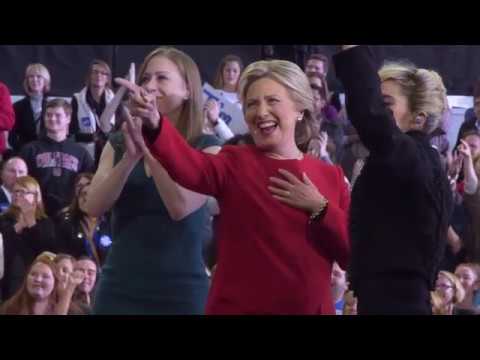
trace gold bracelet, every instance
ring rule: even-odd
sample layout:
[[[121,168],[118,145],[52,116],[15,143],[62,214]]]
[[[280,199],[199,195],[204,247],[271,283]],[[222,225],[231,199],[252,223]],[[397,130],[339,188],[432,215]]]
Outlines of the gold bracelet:
[[[321,209],[312,213],[311,213],[309,221],[311,222],[316,220],[322,216],[325,212],[326,209],[328,205],[328,200],[324,198],[324,202],[322,205]]]

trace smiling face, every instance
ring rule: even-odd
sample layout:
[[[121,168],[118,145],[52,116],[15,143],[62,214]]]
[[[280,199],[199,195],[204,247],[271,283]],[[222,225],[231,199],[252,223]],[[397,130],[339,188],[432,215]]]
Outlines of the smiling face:
[[[150,94],[156,97],[159,112],[168,115],[180,111],[184,103],[189,97],[189,92],[187,85],[176,64],[166,57],[162,56],[154,56],[148,63],[140,80],[140,85]]]
[[[64,287],[66,284],[68,280],[68,278],[73,271],[73,264],[72,260],[68,258],[64,258],[56,264],[57,266],[57,276],[60,284]]]
[[[455,287],[453,283],[446,277],[441,274],[439,274],[436,283],[436,291],[437,293],[440,297],[444,305],[453,303],[452,302],[455,294]]]
[[[474,270],[468,266],[461,265],[456,268],[455,274],[459,279],[460,282],[466,291],[467,294],[471,295],[474,291],[478,289],[478,279],[476,274]]]
[[[64,108],[59,106],[60,107],[47,107],[45,115],[45,126],[48,134],[60,134],[65,135],[68,133],[70,121],[70,115],[66,113]]]
[[[43,263],[37,262],[31,269],[27,276],[26,288],[29,295],[38,301],[44,300],[48,298],[51,294],[54,288],[55,284],[55,280],[54,275],[50,267]]]
[[[89,294],[92,290],[95,285],[97,274],[97,266],[93,261],[85,259],[76,261],[74,268],[74,271],[82,272],[84,275],[84,279],[82,283],[78,285],[78,289],[82,292]]]
[[[27,83],[28,88],[31,94],[36,94],[38,95],[43,93],[45,89],[46,83],[46,79],[37,71],[30,71],[27,75],[26,77]]]
[[[245,99],[245,118],[255,143],[260,149],[268,151],[274,151],[281,148],[295,143],[295,126],[301,114],[286,88],[276,81],[266,77],[253,82],[248,89]]]

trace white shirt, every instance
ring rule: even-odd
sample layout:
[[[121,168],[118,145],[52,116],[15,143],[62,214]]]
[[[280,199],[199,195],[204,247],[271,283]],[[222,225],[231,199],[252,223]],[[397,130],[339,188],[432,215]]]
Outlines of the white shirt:
[[[242,115],[242,118],[237,120],[238,121],[233,121],[228,124],[229,127],[234,134],[245,134],[249,132],[248,126],[247,125]],[[222,90],[220,90],[221,95],[231,103],[238,107],[241,111],[242,107],[242,103],[241,105],[237,92],[229,92]]]
[[[7,198],[9,203],[13,202],[12,201],[12,196],[9,190],[7,189],[2,185],[1,187],[3,190]]]

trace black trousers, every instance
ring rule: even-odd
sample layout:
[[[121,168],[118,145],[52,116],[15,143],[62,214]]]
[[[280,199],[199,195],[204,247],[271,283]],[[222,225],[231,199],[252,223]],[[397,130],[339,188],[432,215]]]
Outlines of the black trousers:
[[[427,281],[420,276],[407,273],[403,274],[396,273],[394,274],[382,274],[377,276],[359,277],[355,289],[355,294],[358,299],[357,311],[359,315],[432,315],[432,308],[430,300],[430,287]]]

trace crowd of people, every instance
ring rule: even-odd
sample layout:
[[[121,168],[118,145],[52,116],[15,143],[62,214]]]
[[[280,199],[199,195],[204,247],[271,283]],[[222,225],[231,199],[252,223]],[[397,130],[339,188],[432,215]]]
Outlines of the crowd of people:
[[[190,55],[171,47],[160,47],[146,56],[135,79],[112,78],[110,66],[102,60],[93,60],[87,70],[84,87],[69,100],[49,97],[52,81],[48,68],[37,62],[26,67],[24,83],[25,97],[13,104],[7,85],[0,83],[0,151],[2,155],[0,198],[0,289],[0,314],[80,315],[89,314],[335,314],[339,315],[398,314],[445,315],[478,314],[480,303],[480,83],[474,88],[474,107],[466,113],[456,144],[449,144],[445,134],[450,116],[446,91],[439,73],[404,62],[380,63],[368,46],[344,45],[332,59],[337,77],[343,83],[346,101],[343,105],[338,91],[331,92],[327,78],[332,60],[321,54],[311,54],[303,65],[283,60],[266,60],[244,65],[241,58],[231,54],[220,60],[213,84],[224,100],[242,111],[243,117],[231,122],[223,121],[220,101],[204,95],[199,69]],[[118,101],[114,100],[120,91],[127,93]]]

